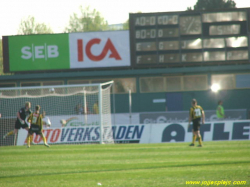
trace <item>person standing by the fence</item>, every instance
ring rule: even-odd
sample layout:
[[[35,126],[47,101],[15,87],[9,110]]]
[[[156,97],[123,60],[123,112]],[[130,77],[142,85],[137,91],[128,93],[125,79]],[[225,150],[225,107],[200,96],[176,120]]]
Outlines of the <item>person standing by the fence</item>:
[[[223,102],[221,99],[219,102],[218,100],[218,104],[217,108],[216,113],[218,120],[223,120],[225,117],[224,108],[222,104],[223,104]]]

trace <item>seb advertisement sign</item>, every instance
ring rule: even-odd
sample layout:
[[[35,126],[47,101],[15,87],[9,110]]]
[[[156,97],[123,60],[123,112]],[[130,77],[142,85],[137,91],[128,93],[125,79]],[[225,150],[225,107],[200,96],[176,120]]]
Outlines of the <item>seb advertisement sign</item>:
[[[110,31],[108,32],[98,32],[80,33],[58,34],[33,35],[19,36],[3,36],[3,43],[4,71],[6,72],[29,71],[59,70],[65,70],[79,68],[94,68],[113,67],[130,66],[129,31]]]
[[[56,35],[44,35],[16,36],[12,36],[8,37],[8,46],[9,44],[8,53],[9,54],[8,58],[6,57],[5,46],[5,42],[3,42],[4,71],[6,71],[7,64],[9,64],[9,72],[22,71],[50,70],[61,69],[69,69],[69,63],[68,61],[69,57],[69,46],[64,44],[67,44],[67,38],[68,38],[67,34],[60,34]]]
[[[165,124],[160,124],[116,125],[112,127],[113,137],[116,143],[156,143],[179,142],[190,142],[192,138],[192,127],[187,128],[187,123],[167,123]],[[200,132],[204,141],[217,141],[246,140],[250,140],[250,121],[248,120],[240,121],[223,121],[207,123],[201,126]],[[81,143],[98,142],[100,139],[100,129],[98,125],[94,125],[92,126],[84,126],[52,128],[45,129],[44,133],[49,143],[57,144],[66,143]],[[18,134],[18,140],[17,145],[24,145],[27,134],[27,130],[20,130]],[[37,136],[34,135],[34,142],[43,144],[42,140],[39,135]],[[107,130],[106,133],[111,134]]]

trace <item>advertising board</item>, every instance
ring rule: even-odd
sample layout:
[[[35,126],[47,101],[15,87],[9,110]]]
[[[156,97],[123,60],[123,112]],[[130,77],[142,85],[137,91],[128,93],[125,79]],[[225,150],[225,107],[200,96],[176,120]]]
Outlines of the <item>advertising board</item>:
[[[149,112],[141,113],[139,114],[140,118],[140,124],[157,123],[180,123],[184,122],[188,123],[189,113],[189,111],[175,111],[171,112]],[[235,109],[233,110],[225,110],[225,120],[242,120],[247,119],[247,110],[245,109]],[[206,110],[205,113],[205,120],[206,122],[210,122],[217,121],[216,111],[214,110]]]
[[[108,133],[113,133],[113,138],[116,143],[159,143],[182,142],[190,142],[192,139],[192,125],[188,128],[187,123],[162,123],[160,124],[148,124],[116,125],[112,127],[112,132],[105,132]],[[220,141],[243,140],[250,140],[250,120],[243,120],[241,121],[229,121],[209,122],[201,126],[200,131],[204,142],[211,141]],[[100,139],[100,129],[99,125],[92,125],[94,126],[70,127],[50,128],[44,129],[44,134],[46,137],[49,144],[82,143],[98,143]],[[20,130],[18,136],[17,145],[24,145],[26,142],[27,131],[23,130]],[[34,135],[34,142],[39,144],[43,144],[42,137]]]
[[[108,31],[106,32],[97,32],[75,33],[54,34],[32,35],[3,36],[3,56],[4,72],[18,72],[41,71],[72,70],[77,69],[94,68],[121,67],[125,67],[130,66],[130,56],[129,31]]]

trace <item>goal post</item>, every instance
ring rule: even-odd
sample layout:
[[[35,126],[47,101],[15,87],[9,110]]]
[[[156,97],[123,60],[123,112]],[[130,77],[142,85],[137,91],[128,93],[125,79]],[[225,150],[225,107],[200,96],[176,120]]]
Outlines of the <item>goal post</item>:
[[[49,128],[45,126],[43,128],[45,137],[46,137],[49,144],[68,144],[99,143],[101,144],[114,143],[112,127],[111,110],[111,92],[114,81],[110,81],[104,83],[84,84],[45,86],[0,88],[0,112],[2,117],[0,119],[0,146],[7,145],[24,145],[26,142],[27,131],[23,129],[19,130],[17,136],[13,135],[10,135],[3,139],[4,135],[14,129],[18,111],[23,107],[27,101],[31,102],[31,110],[34,111],[36,105],[41,105],[41,113],[46,113],[45,116],[50,119],[51,125]],[[34,143],[41,144],[44,143],[39,136],[33,136]]]
[[[100,128],[100,132],[101,136],[100,137],[100,142],[101,144],[108,143],[114,143],[112,126],[111,109],[111,96],[110,98],[111,93],[111,89],[109,85],[111,84],[111,82],[105,82],[107,83],[103,83],[98,86],[99,90],[99,96],[98,94],[99,100],[98,105],[99,103],[98,109],[99,107]],[[112,86],[114,82],[112,80],[112,84]]]

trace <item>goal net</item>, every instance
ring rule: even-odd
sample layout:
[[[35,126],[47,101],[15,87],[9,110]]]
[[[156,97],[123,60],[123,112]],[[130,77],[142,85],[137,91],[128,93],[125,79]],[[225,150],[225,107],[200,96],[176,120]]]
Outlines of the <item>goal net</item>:
[[[43,122],[47,121],[47,125],[43,125],[43,133],[47,140],[48,144],[60,144],[93,143],[114,143],[112,127],[111,112],[111,88],[113,84],[113,81],[104,83],[90,84],[65,85],[30,87],[0,88],[0,111],[1,115],[0,122],[0,146],[9,145],[26,145],[27,130],[21,128],[16,135],[11,133],[15,128],[15,123],[17,119],[17,114],[20,109],[24,107],[26,102],[31,102],[31,110],[34,112],[36,104],[41,106],[40,113],[44,115]],[[32,140],[36,144],[43,144],[42,138],[34,133]]]

